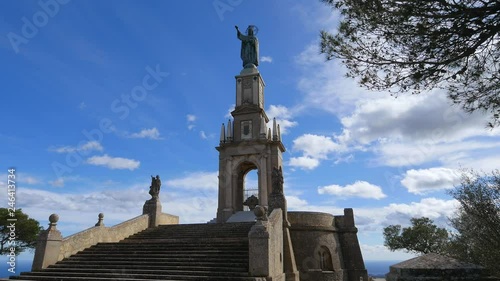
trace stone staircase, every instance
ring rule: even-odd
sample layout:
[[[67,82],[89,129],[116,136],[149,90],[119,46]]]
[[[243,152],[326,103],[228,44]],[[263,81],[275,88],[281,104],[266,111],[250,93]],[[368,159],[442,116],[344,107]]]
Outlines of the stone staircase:
[[[162,225],[152,229],[148,229],[116,243],[99,243],[40,271],[22,273],[18,276],[9,279],[24,280],[56,281],[71,280],[91,280],[95,281],[124,280],[224,280],[257,280],[248,276],[248,233],[255,222],[243,223],[170,225]]]

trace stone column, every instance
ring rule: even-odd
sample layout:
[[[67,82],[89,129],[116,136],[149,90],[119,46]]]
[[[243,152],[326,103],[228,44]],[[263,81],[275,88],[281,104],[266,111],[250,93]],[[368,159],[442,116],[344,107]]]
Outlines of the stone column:
[[[34,258],[32,266],[32,270],[38,270],[46,268],[50,265],[54,264],[58,261],[60,253],[62,242],[62,236],[60,232],[56,227],[59,217],[56,213],[49,216],[49,227],[45,230],[40,233],[38,237]]]
[[[259,204],[262,206],[268,206],[268,198],[269,188],[267,178],[268,172],[267,163],[268,159],[268,155],[266,154],[261,154],[260,161],[260,167],[258,180],[259,182]]]

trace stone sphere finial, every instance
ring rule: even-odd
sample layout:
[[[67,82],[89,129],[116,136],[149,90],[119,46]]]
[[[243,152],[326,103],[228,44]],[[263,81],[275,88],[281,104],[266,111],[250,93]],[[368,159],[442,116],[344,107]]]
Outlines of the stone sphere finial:
[[[94,225],[97,226],[104,226],[103,221],[104,215],[103,213],[99,213],[98,216],[98,222]]]
[[[54,213],[49,216],[49,228],[55,227],[56,226],[59,219],[59,216],[58,215]]]
[[[253,210],[257,220],[267,220],[267,211],[265,207],[258,205],[257,205],[254,210]]]
[[[49,217],[49,222],[52,224],[56,224],[58,222],[59,218],[59,216],[58,215],[54,213],[55,214],[51,214]]]

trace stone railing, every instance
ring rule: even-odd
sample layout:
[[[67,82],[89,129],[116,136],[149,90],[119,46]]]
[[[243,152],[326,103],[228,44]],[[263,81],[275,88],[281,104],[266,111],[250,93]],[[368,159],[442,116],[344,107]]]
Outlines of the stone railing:
[[[76,253],[99,243],[106,242],[117,242],[146,229],[150,226],[150,215],[144,214],[114,226],[106,228],[102,222],[103,215],[99,213],[99,220],[96,226],[90,228],[67,237],[63,239],[60,233],[56,228],[58,216],[54,214],[49,217],[49,228],[40,234],[35,252],[35,256],[33,261],[32,270],[37,270],[45,268],[55,263]],[[178,224],[179,220],[178,216],[161,213],[156,218],[158,224]]]
[[[283,213],[281,209],[277,209],[273,210],[268,219],[265,214],[266,210],[262,207],[258,206],[254,211],[257,217],[257,222],[251,229],[248,236],[249,240],[249,275],[252,277],[266,277],[269,281],[272,277],[272,281],[284,281],[285,279],[283,260]]]

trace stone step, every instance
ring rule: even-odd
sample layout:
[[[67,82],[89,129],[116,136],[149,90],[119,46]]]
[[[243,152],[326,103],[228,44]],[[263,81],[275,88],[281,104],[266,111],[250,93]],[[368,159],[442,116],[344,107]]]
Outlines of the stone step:
[[[238,272],[247,272],[247,264],[243,263],[231,263],[193,264],[191,263],[187,264],[183,263],[173,264],[167,264],[163,263],[154,265],[148,264],[143,264],[129,263],[131,264],[126,264],[126,268],[131,270],[135,269],[152,270],[187,270],[191,269],[197,271],[215,271]],[[56,264],[49,267],[47,271],[51,271],[65,269],[73,269],[78,268],[79,270],[98,269],[102,268],[109,269],[122,269],[125,264],[84,264],[80,263],[76,264],[74,263],[72,264]]]
[[[102,249],[96,248],[82,251],[76,254],[79,255],[108,254],[119,255],[133,255],[156,254],[191,254],[195,253],[214,254],[225,254],[229,253],[246,254],[249,250],[244,248],[234,249],[229,248],[223,249],[214,248],[200,249],[188,249],[184,250],[178,249],[145,249],[136,249],[138,250],[124,248],[122,249],[116,249],[111,252],[107,249]]]
[[[227,257],[212,257],[209,259],[207,257],[199,256],[194,256],[188,257],[184,256],[178,257],[137,257],[133,258],[121,257],[95,258],[72,256],[67,259],[67,261],[91,261],[95,260],[108,261],[127,261],[131,260],[142,261],[162,261],[167,262],[171,261],[176,262],[187,262],[209,260],[215,262],[223,262],[228,260],[241,262],[248,261],[248,256],[233,256],[229,258]]]
[[[186,265],[186,261],[179,261],[175,260],[171,261],[159,260],[116,260],[112,261],[106,260],[88,260],[90,261],[82,260],[63,260],[50,267],[77,267],[75,266],[84,267],[102,267],[106,266],[113,267],[139,267],[178,266],[182,266]],[[236,260],[226,261],[228,260],[215,261],[199,260],[201,261],[188,260],[190,266],[220,266],[222,262],[225,266],[230,267],[248,267],[248,260]]]
[[[181,281],[185,280],[192,281],[260,281],[266,281],[266,278],[252,277],[224,276],[200,276],[194,275],[186,276],[188,275],[178,276],[158,276],[158,278],[153,278],[150,276],[141,277],[122,275],[124,276],[116,276],[106,277],[98,276],[100,277],[88,276],[83,277],[77,276],[63,276],[65,277],[57,276],[14,276],[9,280],[36,281],[85,281],[89,280],[94,281],[139,281],[162,280],[173,280]]]
[[[172,238],[164,238],[160,237],[148,238],[134,237],[130,237],[123,240],[119,243],[139,243],[148,244],[157,243],[155,244],[162,243],[173,243],[171,244],[180,243],[199,244],[203,243],[216,244],[220,244],[226,241],[229,243],[241,242],[248,241],[248,238],[235,237],[229,238],[219,237],[215,238],[197,237]]]
[[[83,278],[81,277],[67,276],[63,277],[59,276],[15,276],[10,278],[12,279],[24,281],[118,281],[143,281],[158,280],[158,278],[140,278],[124,276],[115,277],[91,277],[87,276]],[[260,281],[265,281],[265,278],[247,277],[237,277],[217,276],[213,277],[201,276],[191,275],[193,276],[164,276],[160,278],[160,280],[183,281],[183,280],[194,281]]]
[[[147,271],[144,270],[140,271],[131,271],[123,269],[119,269],[114,271],[97,270],[78,272],[68,270],[66,271],[55,271],[51,272],[46,270],[37,272],[21,273],[21,277],[35,278],[39,277],[58,276],[61,278],[68,277],[78,277],[82,278],[91,277],[118,278],[123,277],[145,279],[158,279],[162,280],[166,277],[186,277],[195,276],[218,277],[248,277],[248,272],[221,272],[199,271],[187,270],[189,271],[159,271],[155,270]]]
[[[73,281],[82,280],[105,281],[175,280],[204,280],[208,281],[229,280],[255,281],[259,278],[248,277],[248,233],[253,223],[177,225],[161,226],[152,229],[148,229],[116,243],[100,243],[82,251],[53,265],[46,269],[40,271],[23,273],[19,276],[11,277],[13,280],[52,281]]]
[[[82,257],[86,257],[90,256],[95,257],[116,257],[120,256],[127,257],[137,257],[143,256],[147,254],[148,257],[161,257],[167,255],[171,257],[178,257],[187,256],[191,257],[202,256],[220,256],[225,257],[238,256],[242,255],[245,256],[246,252],[241,250],[237,251],[205,251],[200,250],[196,251],[181,251],[167,252],[169,251],[161,252],[134,251],[126,252],[79,252],[76,256]]]
[[[141,275],[145,274],[168,275],[175,274],[179,275],[202,274],[209,276],[214,275],[218,276],[231,275],[247,276],[249,271],[245,268],[239,268],[236,270],[228,270],[224,267],[214,268],[209,267],[205,268],[201,267],[192,267],[186,266],[181,268],[174,268],[170,269],[166,268],[155,268],[151,269],[133,268],[95,268],[90,271],[94,274],[95,273],[105,274],[109,273],[116,274],[136,274]],[[73,274],[88,274],[88,268],[72,267],[74,268],[53,268],[49,267],[42,272],[38,272],[43,275],[60,274],[70,273]]]

